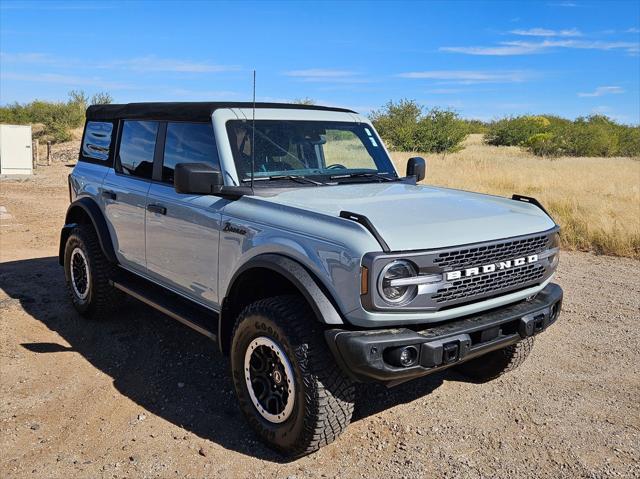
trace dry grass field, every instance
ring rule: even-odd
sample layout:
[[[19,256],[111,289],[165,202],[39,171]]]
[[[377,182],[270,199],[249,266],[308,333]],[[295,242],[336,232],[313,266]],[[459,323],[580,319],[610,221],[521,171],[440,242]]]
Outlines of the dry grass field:
[[[611,255],[640,258],[640,159],[620,158],[569,158],[545,159],[534,156],[517,147],[494,147],[482,143],[482,135],[470,135],[465,142],[465,148],[459,152],[446,155],[423,155],[427,160],[427,175],[425,183],[435,185],[507,196],[515,193],[536,197],[549,211],[556,221],[561,225],[563,242],[566,249],[589,251]],[[393,159],[400,172],[404,172],[407,159],[418,154],[405,152],[392,152]]]

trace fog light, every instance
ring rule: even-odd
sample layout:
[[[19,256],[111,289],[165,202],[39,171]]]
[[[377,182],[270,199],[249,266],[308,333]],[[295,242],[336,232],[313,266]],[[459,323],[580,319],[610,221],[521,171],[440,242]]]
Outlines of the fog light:
[[[418,350],[416,346],[405,346],[386,350],[384,355],[387,362],[395,366],[406,367],[414,366],[418,359]]]

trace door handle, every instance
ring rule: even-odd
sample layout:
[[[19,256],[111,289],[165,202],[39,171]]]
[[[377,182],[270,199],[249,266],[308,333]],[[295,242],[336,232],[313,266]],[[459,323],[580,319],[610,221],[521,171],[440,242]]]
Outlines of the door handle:
[[[116,200],[117,196],[115,192],[110,190],[103,190],[101,194],[104,198],[114,201]]]
[[[146,207],[148,211],[159,214],[164,215],[165,215],[167,211],[166,207],[160,205],[154,204],[150,204]]]

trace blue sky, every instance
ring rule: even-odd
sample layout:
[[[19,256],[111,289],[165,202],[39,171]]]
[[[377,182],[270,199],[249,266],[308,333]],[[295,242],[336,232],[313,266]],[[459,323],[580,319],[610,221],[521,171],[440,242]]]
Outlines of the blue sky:
[[[109,91],[117,102],[143,101],[250,100],[252,69],[257,69],[257,98],[266,102],[308,97],[319,103],[350,107],[365,113],[393,99],[412,98],[427,106],[451,107],[465,117],[485,119],[524,113],[551,113],[572,117],[600,112],[626,123],[640,123],[640,2],[553,0],[534,2],[260,2],[84,1],[1,1],[0,6],[0,103],[66,99],[68,90]]]

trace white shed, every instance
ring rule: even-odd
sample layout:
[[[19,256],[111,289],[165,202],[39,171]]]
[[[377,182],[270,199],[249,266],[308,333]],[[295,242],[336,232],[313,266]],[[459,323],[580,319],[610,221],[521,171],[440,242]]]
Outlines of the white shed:
[[[32,160],[32,131],[30,125],[16,125],[0,124],[0,174],[28,175],[33,173]]]

